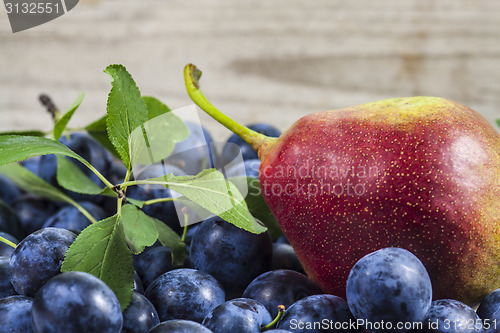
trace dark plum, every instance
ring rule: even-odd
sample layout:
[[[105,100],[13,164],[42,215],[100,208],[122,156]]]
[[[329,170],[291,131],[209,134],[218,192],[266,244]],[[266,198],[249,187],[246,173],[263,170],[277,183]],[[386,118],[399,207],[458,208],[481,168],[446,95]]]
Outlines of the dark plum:
[[[100,173],[107,177],[111,168],[112,158],[110,153],[89,135],[85,133],[73,133],[69,136],[62,136],[59,141],[66,146],[82,157],[95,167]],[[43,179],[53,185],[57,185],[57,159],[55,155],[51,154],[47,155],[44,155],[40,158],[38,168],[38,175]],[[103,185],[100,179],[90,170],[82,164],[74,159],[69,159],[72,161],[96,184]]]
[[[176,268],[172,263],[172,255],[170,247],[156,246],[154,247],[150,247],[146,249],[138,255],[134,256],[134,267],[145,289],[157,278],[161,275]]]
[[[500,288],[495,290],[486,296],[481,302],[476,312],[483,322],[485,332],[489,333],[498,332],[500,329]]]
[[[33,299],[25,296],[11,296],[0,299],[0,333],[15,332],[29,333],[34,332],[32,322],[32,309]]]
[[[0,201],[0,232],[5,232],[17,238],[22,238],[21,223],[18,216],[11,208],[11,207],[6,204],[2,201]]]
[[[10,276],[9,258],[0,256],[0,299],[9,296],[17,295],[16,290],[15,292],[14,288],[11,283]]]
[[[46,220],[44,228],[48,227],[63,228],[74,232],[79,233],[92,223],[74,206],[64,206]],[[104,209],[94,203],[86,201],[77,202],[94,217],[98,221],[105,219],[108,215]]]
[[[450,299],[440,299],[432,302],[432,304],[423,321],[423,332],[448,333],[476,333],[483,332],[483,325],[479,317],[474,310],[465,304],[459,301]],[[497,333],[498,329],[493,331]]]
[[[305,274],[302,266],[295,252],[290,244],[284,243],[279,243],[275,242],[273,245],[273,251],[271,268],[274,270],[279,269],[288,269],[296,271]]]
[[[202,126],[196,123],[186,121],[185,123],[188,128],[190,133],[188,138],[176,144],[170,156],[166,160],[167,163],[174,165],[182,169],[187,175],[196,175],[204,169],[210,168],[215,166],[217,162],[217,158],[215,149],[212,138],[208,131]]]
[[[292,304],[285,312],[283,316],[278,322],[276,328],[288,330],[295,332],[312,332],[310,333],[336,331],[335,328],[344,326],[346,327],[338,332],[358,332],[358,328],[351,325],[356,322],[350,311],[346,301],[337,296],[325,294],[315,295],[306,297]]]
[[[241,152],[242,156],[244,160],[258,159],[257,152],[246,142],[237,135],[236,134],[232,134],[222,149],[221,156],[220,158],[223,164],[225,165],[229,163]],[[278,137],[281,135],[281,131],[271,125],[267,124],[259,123],[247,125],[248,128],[255,131],[263,134],[270,137]]]
[[[11,256],[10,263],[11,282],[18,294],[33,297],[40,287],[51,278],[60,273],[61,265],[67,250],[77,237],[74,233],[65,229],[57,228],[46,228],[37,231],[29,235],[19,243]]]
[[[145,206],[143,209],[143,213],[161,220],[171,228],[178,233],[180,233],[182,229],[177,214],[175,206],[173,202],[163,202]],[[163,186],[157,185],[139,185],[127,187],[127,196],[133,199],[141,200],[143,201],[161,198],[168,198],[180,196],[178,194]],[[177,176],[184,176],[185,174],[182,170],[175,166],[167,164],[154,164],[148,166],[144,169],[140,170],[134,170],[133,175],[135,180],[143,180],[162,176],[171,173]]]
[[[21,194],[21,190],[8,178],[2,175],[0,175],[0,199],[8,205],[11,205]]]
[[[154,307],[149,300],[138,292],[133,291],[131,301],[128,307],[123,312],[123,327],[121,333],[147,333],[152,328],[160,323],[158,315]]]
[[[136,271],[134,269],[134,281],[133,290],[141,294],[144,294],[144,287],[140,278]]]
[[[102,174],[107,178],[111,169],[112,157],[109,151],[104,148],[101,144],[94,140],[91,136],[86,133],[72,133],[69,137],[65,136],[61,137],[60,142],[65,145],[76,153],[81,156],[91,164]],[[73,159],[71,159],[82,171],[85,174],[97,185],[104,186],[99,177],[81,163]]]
[[[253,280],[244,291],[243,297],[254,299],[266,307],[273,318],[278,314],[278,306],[283,305],[286,307],[303,298],[309,296],[322,293],[320,288],[316,284],[303,274],[290,270],[274,270],[262,274]]]
[[[38,171],[39,165],[39,160],[41,159],[42,155],[36,155],[38,156],[33,156],[28,158],[25,160],[20,162],[22,166],[34,174],[37,175],[39,174],[39,169]]]
[[[235,298],[221,304],[208,313],[202,324],[213,331],[219,333],[233,333],[237,332],[246,333],[260,333],[262,326],[269,324],[272,320],[271,316],[265,307],[255,300],[247,298]]]
[[[33,303],[32,316],[34,329],[39,333],[68,332],[76,333],[81,332],[119,333],[122,329],[123,319],[119,302],[112,290],[102,281],[91,274],[77,271],[62,273],[49,280],[36,294]]]
[[[25,194],[20,197],[11,205],[13,210],[17,213],[21,224],[21,228],[22,238],[38,230],[42,229],[48,218],[57,212],[61,207],[57,204],[51,201],[29,194]]]
[[[355,317],[368,323],[385,322],[395,326],[399,323],[412,323],[421,321],[431,306],[432,296],[432,290],[430,278],[424,266],[417,257],[405,249],[392,247],[378,250],[363,257],[353,267],[348,277],[346,292],[349,308]],[[397,332],[407,331],[411,328],[405,327]]]
[[[147,333],[212,333],[212,331],[207,328],[199,323],[194,321],[178,319],[173,319],[175,320],[170,320],[163,322],[152,329]]]
[[[145,296],[149,299],[156,309],[159,315],[160,321],[166,321],[172,319],[183,319],[201,322],[208,312],[216,306],[224,302],[225,298],[225,293],[222,287],[216,279],[207,273],[193,269],[182,268],[170,271],[160,276],[146,289]]]
[[[13,247],[5,243],[0,241],[0,257],[4,256],[10,258],[11,254],[13,253],[14,249]],[[18,239],[8,233],[0,231],[0,236],[16,244],[18,243]]]
[[[230,298],[241,296],[245,288],[254,278],[270,269],[272,258],[272,243],[269,232],[254,234],[237,227],[216,216],[207,219],[201,223],[193,237],[190,248],[190,257],[193,267],[211,274],[223,285]]]

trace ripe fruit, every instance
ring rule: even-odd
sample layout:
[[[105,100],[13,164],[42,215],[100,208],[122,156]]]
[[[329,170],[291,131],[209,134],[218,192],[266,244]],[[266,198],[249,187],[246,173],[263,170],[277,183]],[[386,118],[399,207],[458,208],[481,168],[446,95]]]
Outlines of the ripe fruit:
[[[333,295],[325,294],[315,295],[306,297],[292,304],[285,312],[283,316],[277,324],[277,328],[282,329],[290,330],[294,332],[309,332],[316,333],[328,331],[340,331],[348,333],[353,333],[358,332],[358,326],[356,320],[352,315],[345,300]],[[353,322],[357,324],[352,327]]]
[[[31,315],[33,299],[23,296],[11,296],[0,299],[0,324],[1,322],[0,332],[21,332],[28,333],[33,332]]]
[[[483,325],[481,320],[472,308],[461,302],[451,299],[441,299],[433,302],[423,321],[423,332],[448,333],[476,333],[483,332]]]
[[[270,314],[264,306],[255,300],[247,298],[235,298],[219,305],[209,312],[203,321],[203,325],[214,332],[225,333],[243,332],[248,333],[261,333],[261,326],[266,325],[271,322],[272,319]]]
[[[174,319],[163,322],[149,330],[148,333],[212,333],[212,331],[207,328],[199,323],[193,321],[178,319]]]
[[[249,284],[241,297],[253,299],[265,306],[273,318],[278,314],[278,306],[281,305],[288,307],[295,302],[305,297],[317,294],[321,294],[320,288],[304,275],[292,270],[273,270],[260,275]]]
[[[160,323],[158,315],[154,307],[146,297],[139,293],[134,291],[132,295],[131,301],[127,308],[123,312],[123,327],[121,333],[142,333],[148,332],[148,330]]]
[[[69,247],[76,239],[76,235],[72,232],[68,230],[60,228],[43,228],[29,235],[20,242],[12,254],[9,265],[10,265],[11,282],[17,292],[22,295],[33,297],[38,290],[51,278],[59,274],[61,269],[61,265],[65,255]]]
[[[153,305],[157,311],[161,322],[173,319],[183,319],[201,322],[210,310],[225,301],[225,293],[218,281],[210,275],[204,272],[193,269],[182,268],[170,271],[165,273],[156,279],[146,290],[145,295]]]
[[[119,302],[112,290],[101,280],[88,273],[74,271],[59,274],[48,281],[37,293],[34,298],[32,312],[33,326],[36,332],[42,333],[59,332],[91,332],[116,333],[122,331],[123,319]]]
[[[197,229],[192,239],[190,249],[190,257],[193,267],[209,274],[218,280],[225,289],[229,297],[237,297],[241,295],[248,284],[255,278],[270,269],[272,259],[272,242],[269,233],[255,234],[235,226],[216,216],[204,220]]]
[[[347,301],[350,309],[356,319],[371,323],[378,323],[383,322],[392,324],[395,328],[399,322],[408,325],[407,332],[411,329],[412,323],[421,321],[431,306],[432,296],[432,288],[429,276],[425,268],[418,258],[408,251],[400,248],[385,248],[369,254],[360,259],[354,266],[349,275],[347,283]],[[365,329],[372,331],[369,326]],[[405,332],[402,328],[399,332]],[[379,332],[382,330],[374,330]]]
[[[500,177],[500,135],[482,116],[467,107],[445,99],[432,97],[395,98],[342,109],[310,114],[297,121],[277,139],[264,136],[229,120],[207,101],[199,90],[198,81],[201,74],[192,64],[185,67],[186,86],[191,97],[203,109],[258,150],[261,161],[259,180],[264,198],[293,247],[307,274],[328,293],[345,297],[345,287],[350,268],[363,256],[377,249],[393,246],[405,248],[415,254],[427,268],[434,288],[433,293],[436,298],[455,298],[473,306],[491,291],[500,287]]]

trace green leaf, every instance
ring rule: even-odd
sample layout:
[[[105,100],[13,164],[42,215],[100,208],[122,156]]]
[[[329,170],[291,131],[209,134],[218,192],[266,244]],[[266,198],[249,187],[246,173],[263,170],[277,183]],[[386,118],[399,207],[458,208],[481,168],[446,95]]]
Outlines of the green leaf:
[[[85,216],[92,222],[95,222],[95,219],[80,205],[64,193],[17,163],[12,163],[6,165],[0,166],[0,174],[4,175],[14,182],[19,188],[25,191],[50,200],[66,202],[74,206]]]
[[[189,135],[189,130],[183,121],[173,113],[164,113],[153,118],[134,130],[130,135],[131,157],[131,166],[142,165],[149,165],[160,161],[169,156],[173,150],[176,143],[185,140]]]
[[[500,119],[498,119],[496,120],[497,126],[499,126],[500,128]]]
[[[178,177],[171,174],[166,176],[166,180],[162,177],[155,178],[150,180],[167,186],[205,209],[231,223],[252,233],[261,233],[268,230],[257,222],[251,214],[241,194],[235,185],[224,178],[221,172],[211,169],[207,169],[195,176],[184,176]]]
[[[265,201],[262,195],[259,184],[259,180],[255,178],[247,177],[242,177],[246,180],[248,188],[248,193],[246,197],[245,196],[245,201],[252,215],[260,221],[265,224],[269,231],[273,241],[280,237],[283,233],[276,219],[270,210]]]
[[[109,139],[119,154],[125,166],[131,170],[130,161],[130,136],[133,130],[140,126],[148,120],[148,110],[142,98],[139,90],[131,76],[123,65],[110,65],[103,71],[111,76],[112,80],[112,88],[108,96],[107,107],[107,130]]]
[[[53,133],[55,140],[59,140],[67,125],[70,120],[78,107],[79,107],[85,95],[86,94],[82,93],[77,98],[66,112],[55,124]]]
[[[133,280],[134,272],[132,262],[132,254],[128,248],[122,223],[118,214],[91,225],[82,231],[67,251],[61,269],[62,272],[76,271],[81,271],[89,273],[99,278],[107,284],[115,293],[121,305],[122,311],[126,308],[130,302],[133,288]]]
[[[35,136],[42,137],[46,135],[46,133],[38,130],[27,130],[25,131],[14,131],[2,132],[1,131],[0,136],[7,135],[12,135],[31,136]]]
[[[134,254],[138,254],[142,252],[146,246],[150,246],[154,244],[158,238],[158,231],[155,225],[154,219],[144,213],[134,205],[129,204],[123,206],[121,215],[126,239],[130,248]]]
[[[10,135],[6,135],[4,136],[0,136],[0,165],[3,165],[18,161],[24,160],[30,157],[34,156],[50,154],[60,154],[75,158],[87,166],[91,166],[88,162],[70,149],[57,141],[50,139],[41,137]]]
[[[86,126],[85,129],[89,135],[90,135],[97,141],[105,148],[112,153],[115,157],[120,158],[118,153],[113,145],[110,141],[108,137],[106,121],[108,117],[104,116],[99,119]]]
[[[171,111],[171,109],[166,105],[156,98],[154,97],[148,96],[144,96],[142,97],[147,107],[148,111],[148,118],[151,119]]]
[[[55,201],[59,201],[73,203],[72,199],[55,187],[48,183],[17,163],[13,163],[1,166],[0,167],[0,174],[4,175],[14,182],[17,186],[23,190],[34,194],[40,197]]]
[[[158,239],[163,246],[169,247],[172,251],[172,262],[173,266],[178,266],[183,264],[185,260],[186,256],[186,246],[184,242],[183,243],[178,234],[176,233],[162,221],[158,219],[154,218],[153,219],[158,232]]]
[[[96,185],[88,176],[84,174],[78,166],[73,162],[66,158],[62,156],[57,156],[57,178],[58,184],[68,190],[79,193],[87,194],[91,194],[95,195],[103,192],[103,188]]]

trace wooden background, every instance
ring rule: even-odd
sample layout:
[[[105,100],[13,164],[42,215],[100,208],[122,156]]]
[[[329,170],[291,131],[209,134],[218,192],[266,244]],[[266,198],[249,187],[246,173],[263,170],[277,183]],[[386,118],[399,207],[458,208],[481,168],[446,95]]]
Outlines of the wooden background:
[[[51,121],[36,98],[43,92],[50,94],[61,109],[66,109],[81,92],[86,92],[85,100],[70,125],[80,126],[104,114],[111,80],[102,70],[111,63],[123,63],[135,79],[143,94],[158,97],[174,109],[191,103],[185,91],[182,75],[183,66],[190,61],[205,72],[201,82],[205,95],[219,108],[242,123],[269,122],[283,130],[300,116],[311,112],[348,106],[385,98],[410,95],[431,95],[450,98],[474,108],[492,122],[500,115],[500,0],[363,0],[355,1],[333,0],[306,1],[288,0],[257,0],[251,1],[209,0],[83,0],[66,15],[41,26],[15,34],[11,32],[5,10],[0,9],[0,131],[16,129],[51,128]],[[202,121],[219,140],[225,140],[229,132],[202,114]]]

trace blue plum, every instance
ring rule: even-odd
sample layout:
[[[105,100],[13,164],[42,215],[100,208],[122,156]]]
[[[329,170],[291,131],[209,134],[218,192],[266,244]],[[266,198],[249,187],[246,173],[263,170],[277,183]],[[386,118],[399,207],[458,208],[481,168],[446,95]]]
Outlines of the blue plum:
[[[326,294],[319,294],[306,297],[292,304],[285,312],[283,316],[278,322],[276,328],[288,330],[295,332],[309,332],[313,333],[320,332],[328,332],[333,331],[337,326],[341,328],[344,324],[346,328],[338,331],[341,332],[359,332],[358,328],[350,326],[356,321],[350,311],[346,301],[337,296]]]
[[[207,328],[199,323],[194,321],[178,319],[171,320],[165,321],[151,329],[148,333],[211,333],[212,331]]]
[[[17,238],[22,238],[21,223],[18,216],[11,208],[11,207],[6,204],[2,201],[0,201],[0,232],[5,232]]]
[[[134,269],[134,281],[133,290],[141,294],[144,294],[144,287],[140,278],[136,271]]]
[[[306,276],[295,271],[289,270],[274,270],[262,274],[256,278],[248,285],[243,294],[243,298],[250,298],[256,300],[267,308],[273,318],[278,314],[278,306],[283,305],[287,307],[299,300],[305,297],[322,293],[320,288]]]
[[[21,190],[8,178],[2,175],[0,175],[0,200],[4,202],[8,205],[11,205],[21,194]]]
[[[152,282],[161,275],[176,268],[172,263],[172,255],[170,247],[156,246],[147,248],[141,253],[138,255],[134,256],[134,267],[145,289],[147,289]]]
[[[164,273],[159,277],[146,289],[145,296],[149,299],[156,309],[159,315],[160,321],[166,321],[172,319],[183,319],[201,322],[210,310],[225,301],[225,293],[222,287],[216,279],[207,273],[198,270],[185,268],[181,268]]]
[[[75,207],[73,206],[64,206],[46,220],[43,228],[51,227],[67,229],[76,233],[80,233],[84,229],[92,223]],[[108,215],[106,211],[94,203],[86,201],[77,202],[94,217],[98,221],[105,219]]]
[[[178,233],[180,233],[182,229],[177,214],[175,206],[173,202],[163,202],[143,207],[143,213],[161,220],[171,228]],[[178,194],[163,186],[157,185],[140,185],[127,188],[127,196],[133,199],[142,200],[144,201],[161,198],[165,198],[178,197]],[[167,164],[153,164],[142,170],[135,170],[133,174],[135,180],[143,180],[162,176],[171,173],[177,176],[184,176],[185,174],[182,170],[175,166]]]
[[[229,223],[217,216],[213,216],[202,222],[194,234],[190,248],[190,257],[193,267],[211,274],[223,285],[230,298],[241,296],[245,288],[254,278],[270,269],[272,258],[272,243],[269,232],[254,234],[237,227]]]
[[[107,178],[110,173],[112,161],[112,157],[109,151],[104,148],[101,144],[96,141],[87,133],[72,133],[69,137],[65,136],[61,137],[60,142],[82,157],[95,167],[95,168]],[[104,185],[97,175],[95,174],[81,163],[73,159],[71,159],[94,183],[104,187]]]
[[[489,333],[496,332],[500,329],[500,288],[495,290],[486,296],[481,302],[476,312],[483,321],[484,327],[485,332]]]
[[[32,309],[33,299],[25,296],[11,296],[0,299],[0,333],[15,332],[29,333],[34,332],[32,322]]]
[[[290,244],[285,243],[281,243],[273,242],[273,251],[271,268],[274,270],[279,269],[288,269],[296,271],[305,274],[302,265],[299,260],[295,252]]]
[[[33,303],[32,313],[33,325],[37,333],[67,332],[77,333],[81,332],[120,333],[123,323],[123,318],[119,302],[112,290],[101,280],[87,272],[64,272],[49,280],[36,294]]]
[[[202,324],[213,331],[219,333],[232,333],[236,332],[247,333],[260,333],[262,326],[269,324],[272,320],[271,316],[265,307],[255,300],[247,298],[236,298],[225,302],[216,307],[211,311],[207,315],[203,321]]]
[[[17,295],[16,290],[15,292],[14,288],[11,283],[10,276],[9,258],[5,257],[0,257],[0,299],[9,296]]]
[[[60,273],[61,265],[67,250],[77,237],[74,233],[65,229],[57,228],[44,228],[29,235],[19,243],[11,256],[10,263],[11,282],[18,294],[33,297],[40,287],[51,278]]]
[[[363,320],[367,323],[384,322],[395,325],[400,322],[405,323],[421,322],[431,305],[432,297],[432,288],[429,276],[425,268],[419,259],[409,251],[399,248],[384,248],[366,255],[355,264],[348,277],[346,292],[347,300],[350,310],[357,319]],[[410,330],[406,327],[396,331],[401,332]]]
[[[160,323],[158,315],[154,307],[149,300],[138,292],[133,291],[131,301],[128,307],[123,312],[123,324],[122,333],[147,333],[152,328]]]
[[[459,301],[450,299],[440,299],[432,302],[432,304],[428,312],[423,320],[423,331],[427,332],[444,333],[479,333],[483,331],[483,325],[479,317],[472,308]],[[497,333],[498,329],[493,331]]]
[[[196,123],[186,121],[185,123],[188,128],[190,133],[188,138],[176,144],[170,156],[166,160],[167,163],[174,165],[182,169],[187,175],[196,175],[204,169],[214,167],[217,162],[217,154],[212,144],[213,140],[206,128]]]
[[[30,194],[26,194],[18,198],[11,206],[18,216],[20,221],[22,238],[38,230],[42,229],[46,221],[49,217],[57,212],[61,207],[57,204],[53,202]]]

